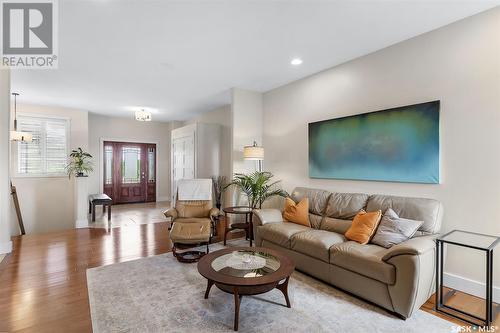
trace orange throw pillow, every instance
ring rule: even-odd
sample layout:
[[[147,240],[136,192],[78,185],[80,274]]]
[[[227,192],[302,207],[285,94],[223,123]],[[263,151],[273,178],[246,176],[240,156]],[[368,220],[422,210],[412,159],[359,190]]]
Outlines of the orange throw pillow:
[[[373,212],[366,212],[362,209],[354,218],[351,227],[346,231],[345,236],[347,239],[355,241],[361,244],[367,244],[371,238],[374,234],[381,219],[382,215],[381,210]]]
[[[309,212],[309,203],[308,198],[303,198],[300,202],[296,204],[292,199],[286,198],[284,210],[282,216],[286,221],[306,226],[311,227],[308,214]]]

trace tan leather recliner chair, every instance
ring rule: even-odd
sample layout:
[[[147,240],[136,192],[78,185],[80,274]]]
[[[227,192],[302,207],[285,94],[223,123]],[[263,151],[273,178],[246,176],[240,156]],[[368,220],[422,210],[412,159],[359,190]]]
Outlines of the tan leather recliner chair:
[[[164,216],[171,218],[170,235],[172,243],[172,251],[174,256],[181,262],[196,262],[204,255],[209,252],[209,246],[211,238],[213,234],[212,230],[215,226],[215,219],[221,214],[218,209],[213,207],[212,200],[185,200],[183,201],[176,199],[175,207],[171,208],[164,212]],[[198,251],[191,251],[177,252],[178,249],[186,249],[202,245],[208,246],[206,252]]]

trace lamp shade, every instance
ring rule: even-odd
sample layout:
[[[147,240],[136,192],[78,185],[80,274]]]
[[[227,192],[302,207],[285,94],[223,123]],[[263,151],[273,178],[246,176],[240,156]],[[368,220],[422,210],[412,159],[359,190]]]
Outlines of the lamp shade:
[[[28,142],[26,143],[32,142],[32,135],[31,133],[16,131],[10,131],[10,139],[11,141]]]
[[[255,142],[253,146],[245,146],[243,152],[243,156],[245,160],[264,160],[264,148],[260,146],[257,146]]]

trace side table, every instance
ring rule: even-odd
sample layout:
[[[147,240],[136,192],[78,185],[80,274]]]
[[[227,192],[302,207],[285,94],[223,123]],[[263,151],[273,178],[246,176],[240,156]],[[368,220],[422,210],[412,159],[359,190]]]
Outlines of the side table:
[[[491,325],[493,319],[500,309],[498,305],[493,306],[493,251],[500,240],[500,237],[483,234],[460,230],[454,230],[436,239],[436,291],[435,295],[436,311],[459,319],[467,322],[473,325],[483,325],[487,327]],[[457,290],[451,290],[445,293],[443,287],[443,270],[444,262],[443,253],[445,244],[458,246],[486,252],[486,258],[485,262],[486,266],[486,304],[485,319],[456,308],[450,305],[445,304],[449,297],[453,296]],[[477,323],[465,317],[473,318]],[[467,317],[459,316],[463,315]]]
[[[252,217],[252,208],[247,206],[236,206],[232,207],[227,207],[222,209],[225,215],[224,245],[226,245],[226,237],[228,232],[238,229],[245,230],[250,242],[250,247],[252,247],[253,230]],[[234,223],[230,225],[229,224],[228,214],[245,215],[245,223]]]

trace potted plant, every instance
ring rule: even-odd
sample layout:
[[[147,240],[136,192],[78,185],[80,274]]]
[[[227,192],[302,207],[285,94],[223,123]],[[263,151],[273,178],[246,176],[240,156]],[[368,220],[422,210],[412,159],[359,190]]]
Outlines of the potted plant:
[[[273,174],[269,172],[263,172],[257,171],[247,175],[239,173],[235,174],[234,178],[230,184],[225,187],[235,186],[248,197],[248,206],[253,209],[257,208],[261,208],[263,203],[268,199],[274,196],[288,197],[289,196],[287,192],[275,186],[281,181],[271,181]]]
[[[72,174],[76,177],[87,177],[89,173],[93,171],[93,165],[92,160],[91,162],[92,157],[89,153],[84,151],[80,147],[75,150],[72,150],[69,156],[70,157],[70,161],[66,167],[66,170],[70,179]]]
[[[212,176],[212,180],[214,192],[215,202],[217,208],[220,209],[222,205],[222,195],[225,189],[227,184],[227,180],[225,176]]]

